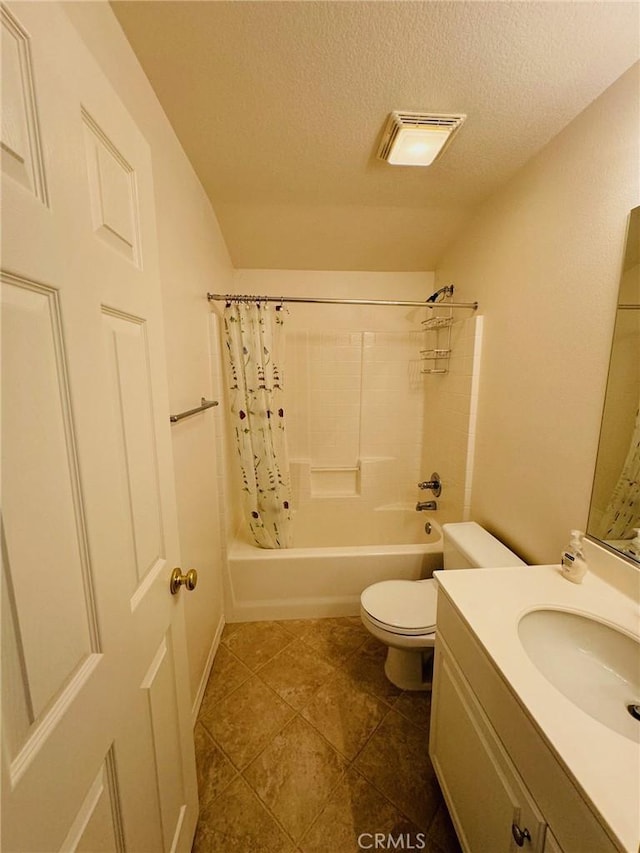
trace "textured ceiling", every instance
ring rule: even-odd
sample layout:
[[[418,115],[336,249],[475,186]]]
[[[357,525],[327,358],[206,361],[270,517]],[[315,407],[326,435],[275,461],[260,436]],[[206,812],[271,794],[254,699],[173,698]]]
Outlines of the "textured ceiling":
[[[116,0],[111,4],[217,212],[234,264],[241,268],[431,270],[450,239],[475,208],[640,57],[640,6],[634,2],[386,2],[252,2]],[[468,118],[446,154],[430,168],[392,167],[374,157],[386,116],[394,109],[468,114]]]

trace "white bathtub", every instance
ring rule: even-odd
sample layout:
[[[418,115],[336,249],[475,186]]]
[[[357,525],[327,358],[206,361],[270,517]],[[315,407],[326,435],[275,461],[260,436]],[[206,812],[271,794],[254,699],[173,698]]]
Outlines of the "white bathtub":
[[[241,621],[359,615],[359,595],[369,584],[386,579],[419,579],[431,576],[434,570],[442,567],[442,532],[434,518],[410,509],[380,508],[364,511],[354,507],[351,499],[326,501],[312,501],[294,518],[294,548],[266,551],[242,541],[235,541],[229,549],[226,594],[227,622]],[[431,535],[425,532],[425,522],[431,523]]]

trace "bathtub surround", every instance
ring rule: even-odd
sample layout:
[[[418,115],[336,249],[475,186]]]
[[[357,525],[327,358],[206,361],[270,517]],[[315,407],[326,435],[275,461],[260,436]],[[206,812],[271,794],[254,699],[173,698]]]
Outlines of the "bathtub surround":
[[[291,501],[288,456],[285,430],[284,385],[284,335],[282,311],[268,302],[228,303],[224,309],[225,351],[228,381],[229,413],[240,469],[245,522],[255,543],[264,548],[287,548],[291,541]]]
[[[312,497],[312,484],[317,496],[357,496],[367,488],[376,489],[380,504],[414,501],[421,449],[421,385],[416,380],[418,370],[419,328],[425,311],[419,308],[294,303],[284,306],[287,332],[285,362],[287,376],[286,407],[294,507],[299,507]],[[288,293],[309,297],[319,296],[336,298],[424,300],[433,292],[433,273],[392,273],[271,270],[237,270],[230,292],[262,294],[275,297]],[[397,411],[383,403],[392,392],[396,394]],[[227,493],[227,505],[238,505],[235,490]],[[237,510],[233,522],[235,531],[243,529]],[[212,303],[212,314],[217,317],[222,313],[218,303]],[[383,343],[391,344],[386,366]],[[384,451],[380,451],[383,430],[387,430]]]
[[[438,506],[437,518],[441,524],[471,519],[471,508],[477,415],[479,399],[484,317],[480,315],[467,316],[462,312],[456,312],[451,330],[451,352],[446,375],[424,375],[423,414],[423,433],[421,471],[425,473],[435,469],[442,474],[443,490],[437,500]]]
[[[420,322],[432,314],[420,308],[311,304],[285,305],[287,326],[285,365],[287,380],[285,393],[294,516],[292,548],[275,556],[251,547],[245,525],[240,524],[229,552],[225,580],[225,614],[227,622],[261,619],[356,615],[362,589],[379,580],[428,578],[442,563],[438,523],[466,519],[469,509],[483,319],[467,309],[455,310],[451,332],[451,355],[445,375],[423,375],[426,363],[420,355],[432,338]],[[394,298],[424,301],[433,292],[431,275],[253,271],[238,271],[234,291],[275,296],[295,289],[303,296],[376,299],[393,287]],[[443,491],[432,514],[416,513],[419,480],[435,468],[442,474]],[[434,521],[434,534],[425,534],[425,522]]]
[[[420,321],[431,315],[419,308],[295,304],[287,307],[287,411],[294,506],[301,509],[313,498],[375,496],[379,506],[414,507],[418,496],[416,484],[423,471],[440,470],[445,486],[437,517],[443,521],[460,520],[469,507],[472,468],[466,462],[472,457],[482,323],[470,311],[456,310],[452,330],[452,356],[449,365],[451,375],[424,376],[420,351],[429,343]],[[234,278],[234,292],[277,296],[284,291],[307,296],[425,300],[433,291],[433,273],[395,273],[238,270]]]
[[[420,372],[420,349],[423,334],[415,328],[404,331],[357,331],[343,332],[302,330],[287,338],[287,370],[291,380],[287,387],[287,409],[293,421],[289,444],[291,463],[295,471],[296,489],[293,497],[296,508],[315,498],[328,498],[347,495],[356,496],[375,492],[378,505],[411,505],[415,494],[416,473],[419,469],[422,444],[423,381]]]
[[[291,413],[290,448],[295,509],[304,510],[309,502],[320,508],[319,500],[349,496],[374,502],[379,507],[415,508],[417,492],[416,475],[436,469],[442,471],[444,486],[435,517],[442,523],[469,518],[482,336],[482,317],[456,312],[451,330],[451,353],[446,374],[424,374],[425,364],[420,352],[428,345],[427,334],[419,327],[407,331],[330,333],[299,332],[287,339],[287,361],[289,376],[287,411]]]

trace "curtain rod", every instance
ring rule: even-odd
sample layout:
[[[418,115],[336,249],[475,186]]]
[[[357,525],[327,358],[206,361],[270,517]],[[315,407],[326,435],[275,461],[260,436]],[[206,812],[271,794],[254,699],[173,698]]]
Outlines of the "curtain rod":
[[[283,303],[288,302],[309,303],[364,305],[393,306],[434,308],[439,307],[467,308],[477,310],[479,302],[464,302],[460,303],[443,301],[430,303],[426,301],[403,301],[329,298],[295,297],[281,297],[229,294],[217,294],[207,293],[208,301],[269,302]]]

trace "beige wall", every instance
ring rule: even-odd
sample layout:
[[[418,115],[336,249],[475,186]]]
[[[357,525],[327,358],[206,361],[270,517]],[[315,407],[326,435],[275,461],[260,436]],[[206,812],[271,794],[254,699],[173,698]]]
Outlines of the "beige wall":
[[[218,391],[212,371],[210,347],[209,309],[204,295],[209,288],[229,289],[231,265],[215,214],[128,43],[107,2],[63,4],[67,12],[150,145],[153,164],[165,324],[170,404],[173,413],[195,407],[202,396],[209,397]],[[222,586],[220,518],[218,503],[219,474],[216,456],[216,425],[220,419],[220,409],[215,409],[173,425],[172,431],[181,554],[184,568],[197,567],[199,574],[198,590],[185,598],[192,701],[196,702],[215,637],[222,626]]]
[[[459,299],[478,299],[485,319],[471,515],[531,562],[556,562],[570,528],[586,526],[629,210],[639,202],[639,65],[635,66],[597,99],[481,208],[441,258],[437,271],[438,284],[454,281]]]

